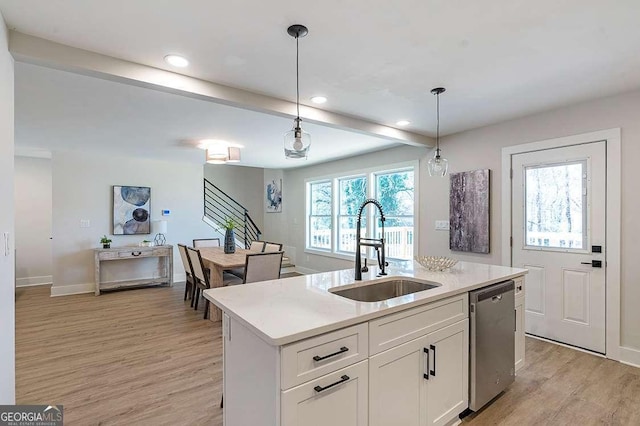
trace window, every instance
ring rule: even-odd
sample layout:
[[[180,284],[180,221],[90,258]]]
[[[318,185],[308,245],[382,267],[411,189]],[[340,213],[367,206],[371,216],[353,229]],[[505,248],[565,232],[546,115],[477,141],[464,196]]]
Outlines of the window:
[[[385,216],[385,241],[387,258],[409,260],[413,258],[415,237],[414,233],[415,185],[415,166],[387,170],[371,170],[347,176],[336,176],[330,179],[307,182],[307,195],[309,202],[307,210],[307,250],[318,250],[338,256],[346,255],[351,259],[356,250],[356,229],[358,209],[367,198],[375,198],[381,203]],[[381,238],[381,224],[378,210],[372,206],[367,206],[361,216],[361,237],[374,234],[377,238]],[[363,253],[373,256],[374,250],[363,248]]]
[[[525,192],[526,196],[525,227],[527,247],[542,247],[576,249],[583,249],[587,246],[586,207],[587,203],[586,180],[586,161],[530,167],[525,168]]]
[[[331,249],[332,209],[332,181],[324,181],[322,182],[316,182],[309,184],[309,198],[310,202],[308,208],[309,213],[308,228],[309,230],[307,247],[326,250]]]

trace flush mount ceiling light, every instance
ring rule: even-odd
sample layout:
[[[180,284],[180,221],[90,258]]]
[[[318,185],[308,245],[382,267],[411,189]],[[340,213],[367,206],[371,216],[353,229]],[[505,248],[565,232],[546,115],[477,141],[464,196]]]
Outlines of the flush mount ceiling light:
[[[240,147],[236,146],[232,146],[223,141],[209,140],[202,140],[199,146],[206,150],[206,162],[210,164],[222,164],[240,162]]]
[[[318,104],[323,104],[327,102],[327,97],[323,96],[313,96],[311,99],[312,102]]]
[[[428,171],[430,176],[446,176],[448,171],[448,160],[442,157],[440,153],[441,151],[439,147],[439,95],[444,92],[445,92],[446,88],[439,87],[431,90],[431,93],[436,96],[437,112],[437,124],[436,145],[436,149],[434,155],[428,162]]]
[[[179,55],[173,54],[169,54],[164,57],[165,62],[173,66],[179,67],[181,68],[186,67],[189,65],[189,61],[185,58]]]
[[[410,124],[411,124],[411,122],[407,120],[400,120],[396,122],[396,125],[401,126],[406,126]]]
[[[296,39],[296,99],[297,115],[294,121],[293,129],[284,134],[284,150],[286,159],[306,159],[309,151],[311,140],[310,134],[302,130],[299,109],[300,109],[299,94],[299,38],[308,35],[308,28],[302,25],[297,24],[291,26],[287,29],[287,33]]]

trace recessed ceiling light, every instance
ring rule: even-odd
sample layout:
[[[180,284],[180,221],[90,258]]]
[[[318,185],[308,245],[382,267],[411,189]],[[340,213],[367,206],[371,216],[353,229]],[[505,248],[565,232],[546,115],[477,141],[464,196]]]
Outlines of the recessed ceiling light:
[[[396,125],[401,126],[406,126],[410,124],[411,124],[411,122],[407,120],[400,120],[396,122]]]
[[[318,104],[322,104],[326,102],[327,102],[327,98],[324,96],[313,96],[311,99],[312,102]]]
[[[164,57],[164,60],[171,65],[178,67],[186,67],[189,65],[189,61],[185,58],[181,56],[173,54],[169,54]]]

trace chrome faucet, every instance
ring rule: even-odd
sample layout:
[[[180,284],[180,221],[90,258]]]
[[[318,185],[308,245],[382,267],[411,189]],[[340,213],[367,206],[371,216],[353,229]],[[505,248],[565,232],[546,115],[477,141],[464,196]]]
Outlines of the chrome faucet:
[[[385,268],[387,264],[385,260],[385,251],[384,228],[385,218],[382,206],[378,200],[374,199],[367,199],[360,206],[357,217],[356,232],[356,244],[355,267],[355,280],[362,280],[362,274],[363,270],[361,266],[361,246],[365,246],[374,247],[376,251],[380,271],[377,276],[382,276],[387,275]],[[378,239],[368,238],[361,238],[361,216],[364,209],[368,204],[374,204],[378,209],[380,213],[380,218],[382,225],[382,237]]]

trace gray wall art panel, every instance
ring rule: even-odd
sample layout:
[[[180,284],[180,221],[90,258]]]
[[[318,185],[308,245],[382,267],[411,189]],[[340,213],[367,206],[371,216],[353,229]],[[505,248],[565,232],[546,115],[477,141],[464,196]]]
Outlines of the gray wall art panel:
[[[474,171],[455,173],[450,174],[450,250],[479,253],[489,253],[490,249],[489,228],[490,182],[490,169],[483,169]]]

